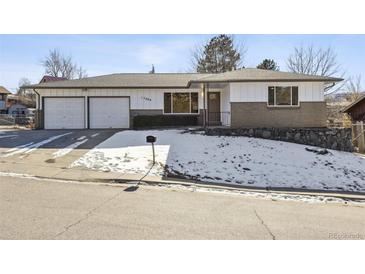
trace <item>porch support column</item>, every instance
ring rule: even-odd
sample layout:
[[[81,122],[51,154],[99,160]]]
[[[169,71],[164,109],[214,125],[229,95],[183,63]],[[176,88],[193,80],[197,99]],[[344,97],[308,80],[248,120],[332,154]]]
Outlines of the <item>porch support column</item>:
[[[207,112],[206,108],[207,110],[206,94],[206,90],[207,88],[205,82],[202,86],[203,94],[203,127],[206,128],[207,124]]]

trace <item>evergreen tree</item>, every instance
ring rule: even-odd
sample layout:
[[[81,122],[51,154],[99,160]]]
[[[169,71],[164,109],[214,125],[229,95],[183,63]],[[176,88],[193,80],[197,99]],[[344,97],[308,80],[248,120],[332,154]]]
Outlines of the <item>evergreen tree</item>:
[[[275,71],[279,70],[279,67],[275,61],[271,59],[264,59],[258,66],[257,64],[257,68],[260,69],[271,70],[275,70]]]
[[[200,73],[218,73],[235,70],[239,67],[241,59],[241,54],[234,44],[233,38],[228,35],[220,35],[214,37],[205,45],[201,51],[194,54],[193,60],[196,71]]]

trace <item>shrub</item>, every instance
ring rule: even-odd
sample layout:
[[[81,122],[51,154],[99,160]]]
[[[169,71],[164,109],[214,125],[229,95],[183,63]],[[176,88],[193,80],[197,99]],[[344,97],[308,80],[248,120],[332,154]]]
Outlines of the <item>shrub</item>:
[[[133,127],[136,128],[161,127],[176,126],[193,126],[198,125],[198,116],[196,115],[145,115],[141,115],[139,116],[135,116],[133,119]]]

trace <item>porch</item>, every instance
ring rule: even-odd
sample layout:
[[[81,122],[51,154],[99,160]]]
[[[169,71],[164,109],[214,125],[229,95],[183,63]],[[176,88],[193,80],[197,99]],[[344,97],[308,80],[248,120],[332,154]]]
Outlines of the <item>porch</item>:
[[[201,123],[203,127],[230,127],[231,123],[231,115],[230,96],[230,92],[229,83],[205,83],[200,85],[201,91],[201,96],[203,103],[201,111],[202,121]]]

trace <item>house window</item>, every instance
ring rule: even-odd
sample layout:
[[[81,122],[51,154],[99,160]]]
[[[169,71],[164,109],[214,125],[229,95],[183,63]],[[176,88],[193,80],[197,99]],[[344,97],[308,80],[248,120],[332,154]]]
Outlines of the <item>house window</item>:
[[[197,113],[199,112],[198,101],[198,93],[191,93],[191,113]]]
[[[164,93],[164,113],[169,114],[192,114],[197,113],[199,112],[198,101],[198,93],[180,92],[182,93]]]
[[[269,86],[268,89],[268,105],[271,106],[297,106],[299,105],[298,94],[298,87],[296,86]]]
[[[173,109],[173,113],[190,113],[190,94],[188,93],[175,93],[173,94],[172,95]]]

